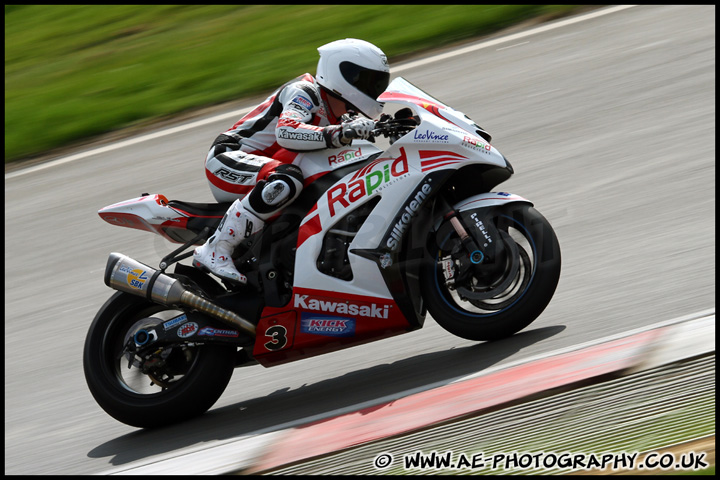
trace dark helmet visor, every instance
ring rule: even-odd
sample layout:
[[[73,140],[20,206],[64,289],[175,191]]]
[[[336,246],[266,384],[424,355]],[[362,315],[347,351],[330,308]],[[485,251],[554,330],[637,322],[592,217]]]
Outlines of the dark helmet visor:
[[[348,61],[345,61],[340,64],[340,71],[345,80],[359,90],[369,96],[373,99],[377,99],[387,88],[389,84],[390,76],[389,72],[378,71],[363,67]]]

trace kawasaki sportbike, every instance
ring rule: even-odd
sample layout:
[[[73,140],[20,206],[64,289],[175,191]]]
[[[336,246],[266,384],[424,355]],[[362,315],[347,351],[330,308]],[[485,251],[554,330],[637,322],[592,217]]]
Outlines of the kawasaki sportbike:
[[[306,152],[294,159],[306,178],[314,179],[295,202],[257,234],[246,239],[232,255],[239,270],[249,278],[246,286],[226,283],[181,262],[214,231],[230,204],[199,204],[167,199],[161,194],[148,194],[103,208],[98,214],[110,224],[154,232],[181,246],[152,267],[116,252],[109,255],[104,282],[116,291],[99,311],[88,332],[84,352],[84,369],[89,388],[100,406],[117,420],[138,427],[154,427],[183,420],[206,412],[223,393],[235,368],[258,363],[268,367],[420,329],[428,313],[451,334],[475,341],[502,339],[519,331],[535,320],[550,302],[559,279],[562,258],[554,229],[527,198],[494,189],[514,173],[510,164],[490,142],[490,136],[464,114],[447,106],[401,78],[396,78],[378,100],[397,109],[393,115],[383,114],[373,130],[378,142],[358,141],[348,148]]]

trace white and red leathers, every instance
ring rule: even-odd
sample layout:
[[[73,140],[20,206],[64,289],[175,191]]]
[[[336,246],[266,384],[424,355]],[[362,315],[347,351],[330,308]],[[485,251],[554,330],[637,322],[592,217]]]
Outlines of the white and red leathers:
[[[339,142],[341,128],[327,105],[325,95],[311,74],[305,74],[282,86],[274,92],[261,104],[216,139],[206,159],[205,168],[213,195],[220,202],[226,202],[245,197],[259,181],[266,180],[274,173],[282,175],[284,168],[277,169],[282,165],[290,164],[297,152],[343,146]],[[298,182],[288,180],[287,188],[295,187],[295,191],[289,194],[287,203],[300,193],[303,182],[299,169],[291,169],[291,173],[284,173]],[[263,207],[251,200],[251,205],[255,209]],[[263,216],[268,212],[256,212]]]
[[[350,145],[352,138],[369,138],[374,124],[371,120],[358,118],[341,125],[335,115],[340,115],[350,106],[369,116],[379,115],[383,105],[376,100],[389,83],[389,68],[385,54],[374,45],[358,39],[344,39],[319,47],[318,80],[308,73],[281,86],[262,103],[215,140],[206,160],[205,169],[214,196],[219,202],[234,201],[214,235],[194,252],[193,265],[204,268],[221,277],[244,283],[248,280],[235,268],[231,256],[235,246],[243,239],[262,229],[266,221],[300,194],[305,180],[299,167],[291,163],[298,152]],[[332,109],[328,96],[331,90],[333,97]]]
[[[220,202],[234,201],[214,235],[194,252],[194,266],[206,268],[217,275],[245,284],[247,278],[236,270],[231,258],[234,247],[243,239],[262,229],[265,221],[298,196],[303,188],[304,179],[300,168],[291,163],[296,155],[293,151],[306,151],[340,146],[341,128],[327,105],[326,95],[309,73],[281,86],[260,105],[246,115],[231,128],[216,138],[206,160],[205,169],[214,196]]]

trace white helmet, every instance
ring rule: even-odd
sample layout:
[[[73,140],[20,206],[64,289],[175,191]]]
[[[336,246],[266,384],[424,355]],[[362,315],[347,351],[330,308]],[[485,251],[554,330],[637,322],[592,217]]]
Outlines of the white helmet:
[[[346,39],[332,42],[318,48],[320,55],[317,69],[316,80],[319,85],[340,98],[370,119],[374,119],[382,113],[383,104],[377,101],[377,97],[386,90],[390,77],[387,57],[379,48],[368,42],[356,39]]]

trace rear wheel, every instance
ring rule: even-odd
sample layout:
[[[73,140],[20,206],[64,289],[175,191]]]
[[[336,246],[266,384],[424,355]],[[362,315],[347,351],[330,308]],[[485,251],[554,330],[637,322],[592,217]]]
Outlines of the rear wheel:
[[[153,303],[140,297],[118,292],[113,295],[100,310],[93,322],[86,338],[83,363],[87,383],[92,394],[100,406],[110,415],[121,422],[141,428],[151,428],[178,422],[202,414],[214,404],[224,391],[233,373],[236,347],[220,345],[201,345],[183,342],[179,338],[177,344],[166,345],[146,351],[136,351],[134,337],[183,312]]]
[[[465,249],[453,228],[439,228],[435,240],[436,249],[433,262],[428,262],[423,268],[421,282],[424,300],[430,313],[439,325],[455,335],[471,340],[496,340],[512,335],[526,327],[538,317],[550,302],[559,280],[561,264],[560,250],[557,238],[548,221],[530,205],[516,203],[494,209],[489,217],[497,230],[505,250],[491,270],[480,261],[461,278],[457,278],[459,266],[458,254]]]

